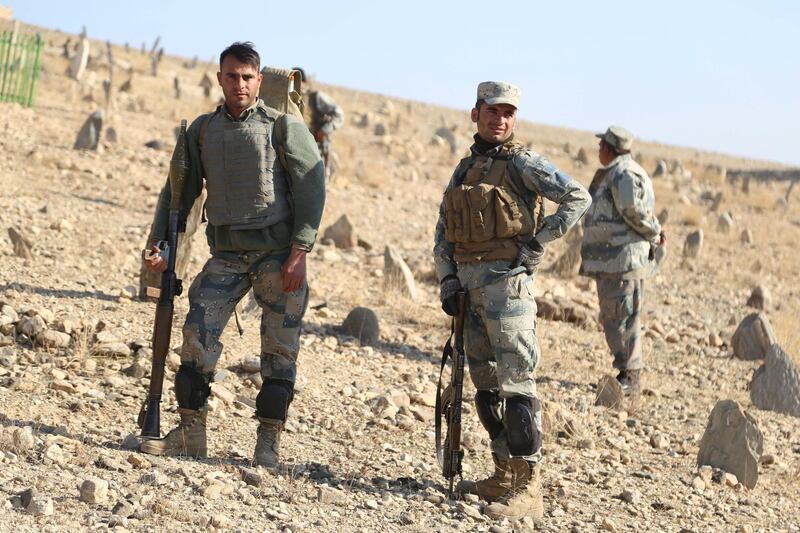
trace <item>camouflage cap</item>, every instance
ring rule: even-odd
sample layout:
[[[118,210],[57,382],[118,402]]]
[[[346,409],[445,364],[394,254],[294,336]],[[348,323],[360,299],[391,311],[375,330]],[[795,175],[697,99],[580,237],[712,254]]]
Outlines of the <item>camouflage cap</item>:
[[[608,144],[620,151],[626,152],[631,150],[633,139],[633,135],[625,128],[618,126],[611,126],[603,133],[597,133],[595,136],[603,140]]]
[[[486,81],[479,84],[477,90],[477,100],[482,100],[487,104],[491,105],[500,104],[509,104],[517,108],[519,103],[521,92],[519,88],[508,83],[500,82]]]

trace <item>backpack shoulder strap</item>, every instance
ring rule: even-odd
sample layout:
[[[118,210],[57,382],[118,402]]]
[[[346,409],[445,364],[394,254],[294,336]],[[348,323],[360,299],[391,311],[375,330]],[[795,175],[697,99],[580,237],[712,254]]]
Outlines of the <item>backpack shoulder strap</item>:
[[[282,166],[288,172],[289,170],[286,155],[285,145],[288,123],[288,114],[284,113],[280,113],[274,123],[274,136],[276,140],[277,153]]]

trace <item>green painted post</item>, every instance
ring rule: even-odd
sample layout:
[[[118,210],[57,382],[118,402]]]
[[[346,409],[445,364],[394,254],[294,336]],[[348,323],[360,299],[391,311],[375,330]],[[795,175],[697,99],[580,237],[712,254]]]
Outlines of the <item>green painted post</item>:
[[[35,93],[40,71],[41,54],[44,44],[41,34],[36,34],[35,46],[34,61],[32,67],[30,87],[27,102],[27,107],[33,107],[35,102]]]
[[[8,49],[10,45],[9,40],[7,37],[7,32],[0,32],[0,102],[6,101],[5,94],[6,63],[5,59],[7,55]]]

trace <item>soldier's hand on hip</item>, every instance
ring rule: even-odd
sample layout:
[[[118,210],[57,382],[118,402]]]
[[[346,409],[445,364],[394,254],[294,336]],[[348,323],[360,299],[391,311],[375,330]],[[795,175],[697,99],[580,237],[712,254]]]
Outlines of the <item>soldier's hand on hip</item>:
[[[289,255],[283,265],[281,270],[282,280],[282,288],[284,292],[292,292],[302,287],[306,277],[306,259],[307,251],[293,246]]]
[[[168,267],[167,262],[163,256],[157,254],[162,251],[155,245],[152,245],[149,250],[150,254],[143,255],[143,263],[148,269],[160,273],[165,271]]]
[[[442,309],[448,316],[454,316],[458,313],[458,308],[456,296],[459,291],[463,290],[459,279],[454,275],[448,275],[440,282],[440,296]]]
[[[544,253],[544,249],[541,243],[533,237],[529,242],[521,244],[519,248],[519,254],[512,264],[512,268],[515,268],[519,266],[524,266],[529,274],[533,273],[541,262]]]
[[[662,228],[659,236],[659,240],[657,244],[660,246],[662,246],[666,243],[667,239],[667,235],[666,230]]]

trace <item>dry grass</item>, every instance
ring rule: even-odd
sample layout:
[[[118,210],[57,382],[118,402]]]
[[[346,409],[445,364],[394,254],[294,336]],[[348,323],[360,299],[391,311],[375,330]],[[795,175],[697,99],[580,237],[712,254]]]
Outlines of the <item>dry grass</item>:
[[[800,366],[800,332],[797,328],[797,317],[800,309],[793,306],[788,306],[783,309],[772,316],[772,323],[779,343],[785,352]]]

